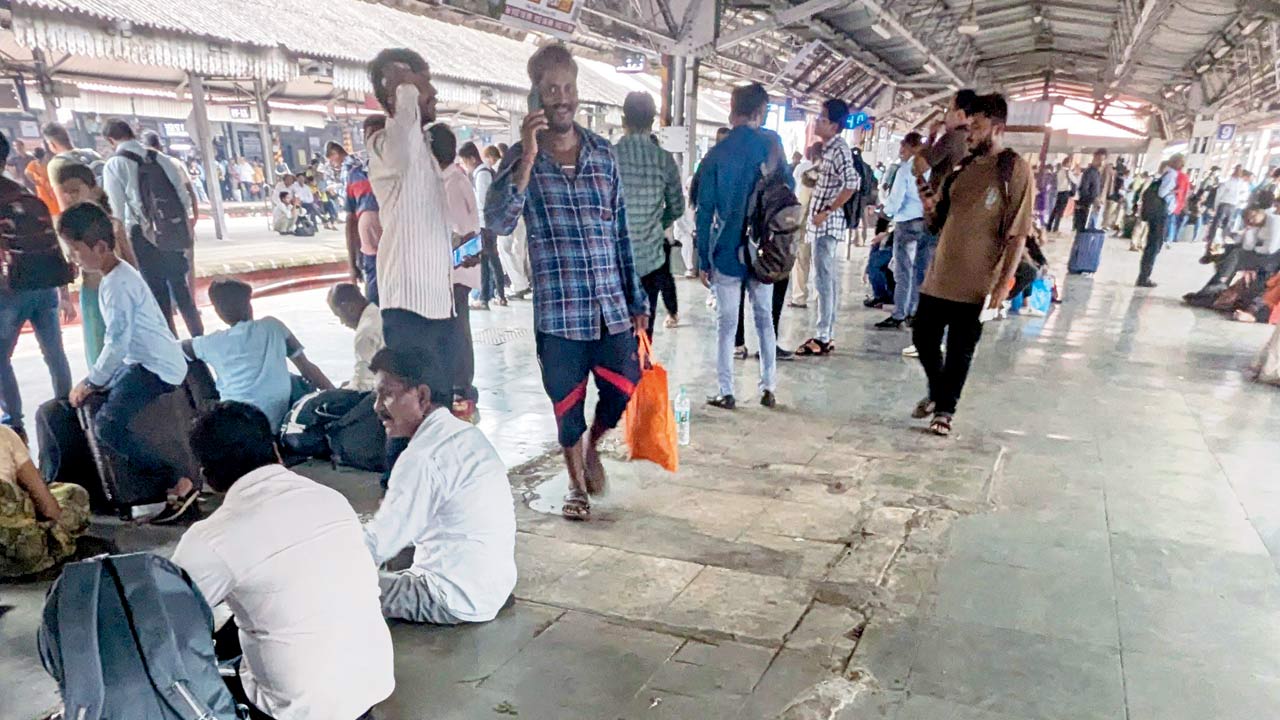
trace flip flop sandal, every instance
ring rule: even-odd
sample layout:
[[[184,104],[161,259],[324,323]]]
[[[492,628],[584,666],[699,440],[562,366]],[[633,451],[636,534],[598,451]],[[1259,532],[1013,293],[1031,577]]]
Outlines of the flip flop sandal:
[[[935,404],[929,398],[925,398],[918,402],[913,410],[912,415],[913,419],[923,419],[930,416],[934,412]]]
[[[935,414],[935,415],[928,429],[934,434],[941,437],[946,437],[950,435],[952,430],[952,418],[947,415]]]
[[[828,351],[825,344],[815,338],[811,338],[803,344],[795,351],[795,355],[805,357],[817,356],[827,354]]]
[[[590,503],[586,493],[576,488],[571,490],[564,498],[562,502],[562,516],[566,519],[573,521],[586,521],[590,519]]]

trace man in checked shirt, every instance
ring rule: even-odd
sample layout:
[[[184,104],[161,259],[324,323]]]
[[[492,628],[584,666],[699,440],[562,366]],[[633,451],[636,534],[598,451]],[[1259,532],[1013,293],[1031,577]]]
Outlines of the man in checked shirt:
[[[499,236],[511,234],[522,214],[527,228],[538,357],[544,385],[552,401],[571,484],[561,512],[570,520],[587,520],[590,516],[589,496],[603,492],[606,476],[596,447],[604,434],[618,423],[640,375],[636,335],[647,330],[649,308],[634,266],[618,166],[610,142],[574,123],[577,106],[577,65],[564,45],[548,45],[529,58],[528,73],[542,108],[533,107],[522,125],[522,140],[508,150],[484,205],[486,226]],[[599,396],[594,420],[588,432],[583,408],[590,374],[594,373]]]
[[[819,303],[815,336],[801,345],[796,354],[803,356],[826,356],[834,350],[834,327],[840,289],[837,265],[837,248],[847,229],[843,206],[860,190],[860,176],[853,162],[850,149],[841,136],[845,121],[850,113],[848,105],[840,99],[832,99],[825,102],[815,124],[814,131],[823,144],[817,184],[813,190],[810,203],[811,210],[806,241],[812,243],[812,260]]]

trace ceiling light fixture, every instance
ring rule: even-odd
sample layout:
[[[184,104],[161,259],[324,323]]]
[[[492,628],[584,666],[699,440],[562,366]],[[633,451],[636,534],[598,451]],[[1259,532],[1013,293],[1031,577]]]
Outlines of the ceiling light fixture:
[[[931,75],[936,75],[937,71],[935,67],[930,63],[925,63],[922,67],[923,71]]]
[[[892,38],[892,32],[887,28],[878,22],[874,22],[870,27],[871,30],[883,39],[888,39]]]
[[[980,26],[978,22],[976,7],[972,0],[970,5],[957,29],[957,32],[964,35],[976,35],[980,30]]]
[[[1210,63],[1206,63],[1196,68],[1197,74],[1203,74],[1207,72],[1211,67]]]
[[[1231,51],[1232,47],[1229,45],[1224,45],[1212,51],[1212,57],[1215,59],[1219,59],[1225,56]]]
[[[1255,18],[1244,24],[1240,32],[1243,36],[1247,36],[1251,34],[1259,28],[1263,24],[1264,20],[1263,18]]]

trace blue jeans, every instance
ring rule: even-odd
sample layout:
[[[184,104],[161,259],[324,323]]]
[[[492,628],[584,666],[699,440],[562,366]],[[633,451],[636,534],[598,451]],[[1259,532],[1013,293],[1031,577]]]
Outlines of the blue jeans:
[[[839,303],[840,283],[837,265],[837,250],[839,239],[833,236],[826,235],[815,238],[812,261],[815,279],[815,288],[819,298],[815,338],[824,343],[831,342],[834,338],[834,328],[836,312]]]
[[[915,257],[915,291],[912,295],[910,306],[907,311],[907,316],[916,316],[919,302],[920,289],[923,285],[925,278],[938,244],[938,237],[925,230],[918,242]]]
[[[379,298],[377,280],[377,256],[365,254],[361,253],[361,269],[364,276],[366,288],[365,292],[367,300],[375,305],[379,305]]]
[[[772,319],[773,287],[754,280],[730,276],[717,272],[712,275],[712,288],[717,298],[717,376],[720,395],[734,395],[733,361],[734,341],[743,285],[746,282],[746,296],[750,298],[752,309],[752,318],[760,344],[761,391],[773,391],[776,387],[776,337]]]
[[[1168,217],[1167,226],[1166,243],[1175,243],[1185,220],[1185,216],[1173,213],[1170,213]]]
[[[895,282],[893,319],[903,320],[912,313],[918,301],[919,289],[916,279],[916,270],[915,263],[920,241],[924,234],[924,220],[913,220],[898,223],[895,228],[893,238],[893,271]]]
[[[51,289],[15,290],[0,289],[0,409],[3,413],[6,424],[16,428],[23,428],[23,411],[19,385],[12,364],[12,358],[21,329],[26,322],[30,322],[52,380],[55,397],[66,398],[72,389],[71,373],[63,345],[58,310],[58,291]]]

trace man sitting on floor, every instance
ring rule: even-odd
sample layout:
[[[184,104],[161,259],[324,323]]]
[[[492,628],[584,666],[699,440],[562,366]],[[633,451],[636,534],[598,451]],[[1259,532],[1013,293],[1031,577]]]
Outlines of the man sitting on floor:
[[[107,392],[107,398],[94,416],[94,428],[101,451],[113,458],[131,463],[138,471],[176,482],[169,489],[167,507],[148,521],[157,524],[174,523],[195,512],[199,488],[170,464],[156,460],[155,448],[129,426],[155,397],[177,390],[187,375],[187,363],[155,297],[137,269],[121,260],[115,253],[115,230],[110,216],[98,205],[86,202],[67,209],[60,217],[58,231],[71,250],[78,265],[87,272],[100,274],[99,301],[105,325],[104,345],[96,363],[68,397],[73,407],[81,407],[93,393]]]
[[[385,345],[379,308],[365,297],[355,283],[339,283],[329,290],[328,303],[333,313],[345,327],[355,330],[354,350],[355,354],[355,365],[352,379],[343,387],[364,392],[374,391],[375,379],[370,367],[373,358]]]
[[[272,428],[279,430],[294,398],[293,381],[285,360],[292,362],[309,385],[317,389],[332,389],[333,385],[321,370],[305,356],[302,346],[282,321],[270,316],[255,321],[253,315],[251,286],[239,279],[217,279],[209,286],[208,295],[217,315],[228,325],[227,329],[184,341],[181,346],[188,357],[206,362],[215,374],[220,399],[250,403],[265,413]]]
[[[479,429],[453,416],[448,407],[434,404],[427,379],[432,371],[416,353],[388,348],[379,352],[371,364],[377,378],[375,406],[389,437],[410,439],[392,468],[387,492],[374,518],[365,525],[365,540],[376,564],[382,565],[411,543],[415,546],[413,567],[400,573],[381,572],[382,611],[386,617],[437,624],[454,624],[491,621],[508,602],[516,581],[514,550],[516,528],[511,490],[503,461]]]
[[[239,647],[228,652],[219,631],[219,656],[240,657],[237,677],[227,679],[233,695],[251,708],[250,720],[360,719],[394,690],[393,650],[389,631],[379,611],[377,577],[363,544],[358,516],[341,494],[281,466],[273,430],[261,410],[242,402],[220,402],[197,420],[191,434],[192,450],[211,488],[226,494],[222,505],[205,520],[195,523],[182,537],[171,559],[188,573],[211,607],[225,602],[233,613]]]

